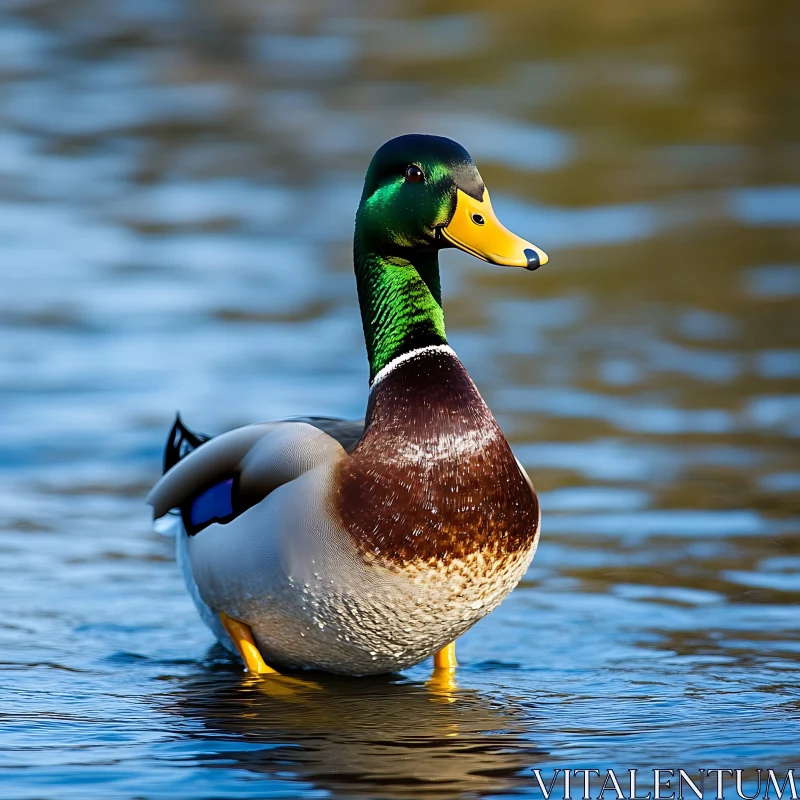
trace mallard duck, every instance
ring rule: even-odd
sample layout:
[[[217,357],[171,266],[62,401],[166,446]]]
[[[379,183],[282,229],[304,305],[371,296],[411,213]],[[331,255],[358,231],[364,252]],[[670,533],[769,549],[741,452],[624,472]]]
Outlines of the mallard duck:
[[[354,266],[370,372],[370,392],[364,421],[306,417],[249,425],[212,438],[194,434],[177,419],[166,445],[165,473],[147,497],[156,517],[177,520],[177,558],[199,613],[223,645],[240,656],[249,672],[264,673],[303,668],[356,676],[401,671],[433,655],[436,670],[455,667],[455,639],[499,605],[525,573],[537,547],[541,512],[533,486],[445,335],[438,257],[441,248],[456,247],[492,264],[535,270],[549,259],[543,251],[504,228],[495,216],[485,185],[471,157],[461,145],[444,137],[414,134],[392,139],[377,150],[368,169],[355,223]]]

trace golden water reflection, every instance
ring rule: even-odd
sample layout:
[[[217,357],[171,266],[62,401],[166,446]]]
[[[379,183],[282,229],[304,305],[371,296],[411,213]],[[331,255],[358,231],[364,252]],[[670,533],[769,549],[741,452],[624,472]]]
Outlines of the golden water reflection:
[[[352,681],[320,676],[324,690],[320,694],[318,681],[303,688],[304,679],[292,678],[293,696],[286,695],[286,685],[276,691],[275,678],[208,682],[207,678],[189,682],[167,698],[173,711],[202,721],[205,735],[244,745],[240,751],[232,744],[202,758],[228,766],[233,762],[243,769],[268,776],[278,776],[348,797],[439,798],[493,794],[531,785],[530,765],[544,755],[528,736],[524,710],[473,690],[439,690],[415,683],[379,678]]]

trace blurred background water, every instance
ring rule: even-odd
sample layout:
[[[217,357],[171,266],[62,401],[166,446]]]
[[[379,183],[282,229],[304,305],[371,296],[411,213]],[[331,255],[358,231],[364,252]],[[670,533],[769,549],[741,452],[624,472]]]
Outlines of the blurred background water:
[[[800,5],[794,0],[528,0],[396,2],[204,0],[5,0],[0,31],[0,798],[539,797],[531,767],[800,767],[800,459]],[[362,416],[368,377],[349,252],[354,213],[369,156],[385,139],[413,130],[452,136],[473,153],[504,223],[549,251],[552,263],[533,275],[498,269],[450,251],[441,259],[449,336],[542,494],[543,542],[528,576],[502,607],[460,640],[458,690],[445,697],[426,688],[427,665],[392,678],[353,681],[319,678],[322,687],[283,694],[248,679],[217,649],[196,615],[172,561],[171,542],[153,533],[143,496],[158,474],[163,440],[177,408],[189,424],[212,433],[249,422],[303,413]]]

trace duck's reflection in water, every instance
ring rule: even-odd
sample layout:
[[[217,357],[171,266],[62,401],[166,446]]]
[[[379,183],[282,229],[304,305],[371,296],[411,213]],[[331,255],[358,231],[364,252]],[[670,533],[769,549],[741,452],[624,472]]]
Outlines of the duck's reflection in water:
[[[472,690],[459,689],[446,681],[414,683],[395,677],[346,679],[325,675],[247,677],[228,673],[209,675],[183,683],[178,693],[169,695],[171,710],[202,722],[208,733],[224,738],[226,744],[218,753],[206,751],[199,757],[211,766],[235,766],[283,780],[294,781],[346,797],[417,798],[476,797],[533,786],[531,770],[542,754],[527,737],[522,711]],[[243,749],[231,748],[231,740],[243,742]]]

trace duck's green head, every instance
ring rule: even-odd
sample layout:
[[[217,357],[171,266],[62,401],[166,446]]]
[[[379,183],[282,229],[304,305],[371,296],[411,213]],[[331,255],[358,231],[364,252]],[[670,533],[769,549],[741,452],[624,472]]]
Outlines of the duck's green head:
[[[369,167],[356,218],[354,261],[361,313],[372,380],[396,358],[417,349],[446,344],[437,251],[446,247],[457,247],[490,263],[534,269],[547,262],[547,255],[534,245],[510,232],[497,220],[482,179],[472,159],[462,146],[447,138],[428,135],[405,135],[387,142],[376,152]]]
[[[357,216],[357,246],[377,255],[415,262],[417,254],[454,246],[490,263],[507,266],[518,266],[533,270],[547,262],[548,256],[533,244],[508,231],[495,216],[485,185],[471,157],[460,144],[447,138],[429,135],[411,134],[390,140],[375,153],[368,170]]]

